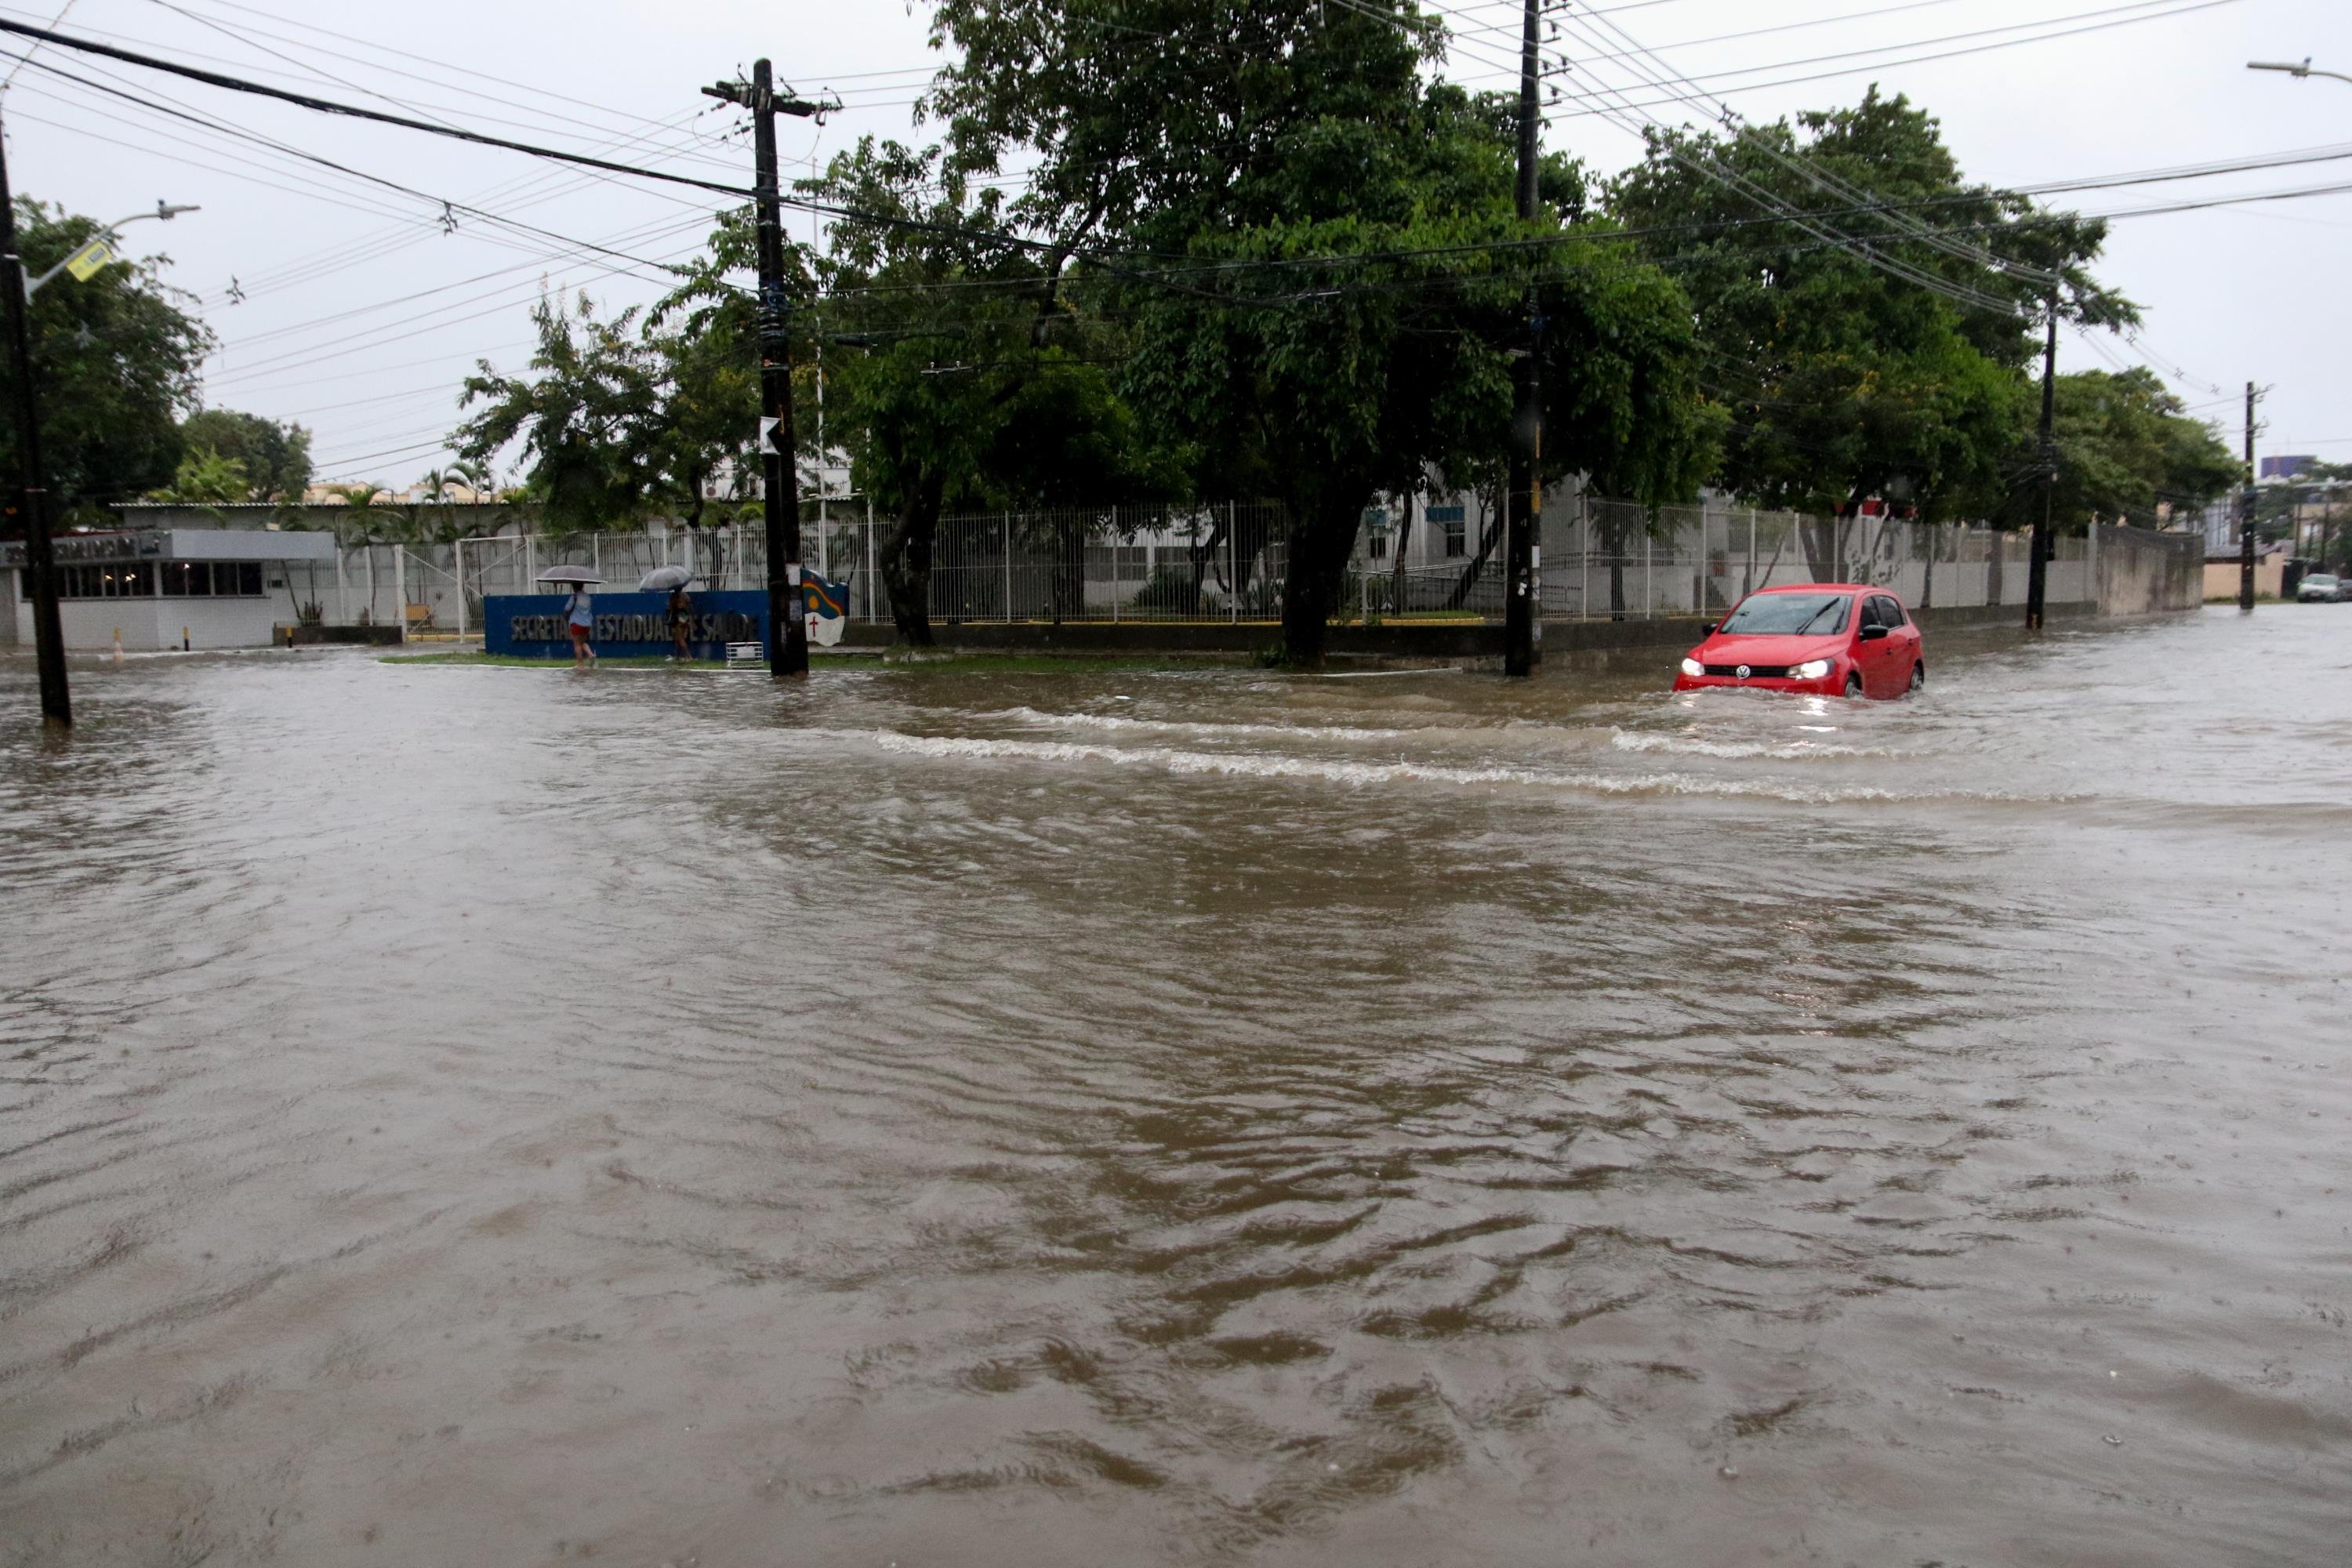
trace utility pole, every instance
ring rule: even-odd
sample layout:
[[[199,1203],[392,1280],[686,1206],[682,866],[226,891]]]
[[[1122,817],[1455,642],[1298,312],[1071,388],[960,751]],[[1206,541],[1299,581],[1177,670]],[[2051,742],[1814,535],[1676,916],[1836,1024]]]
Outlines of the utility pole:
[[[2043,628],[2048,561],[2053,548],[2053,521],[2056,465],[2053,437],[2054,389],[2054,363],[2057,337],[2058,287],[2053,279],[2047,296],[2045,352],[2039,428],[2038,456],[2042,468],[2042,508],[2032,530],[2029,568],[2029,582],[2025,624],[2028,631],[2038,632]]]
[[[1540,658],[1540,562],[1539,548],[1542,418],[1539,357],[1541,338],[1538,296],[1532,283],[1527,292],[1528,340],[1515,368],[1516,402],[1507,514],[1507,587],[1504,665],[1507,677],[1528,677]],[[1540,0],[1524,0],[1517,161],[1517,199],[1520,218],[1531,223],[1538,216],[1538,81]]]
[[[70,727],[72,717],[62,636],[46,477],[39,443],[39,421],[31,352],[25,271],[19,256],[12,194],[5,167],[5,146],[0,146],[0,270],[8,314],[8,350],[16,395],[14,400],[19,466],[18,513],[25,531],[26,567],[33,606],[39,698],[45,721]]]
[[[703,89],[705,94],[751,110],[754,124],[756,252],[759,283],[757,322],[762,417],[763,508],[766,548],[770,668],[774,678],[806,675],[808,661],[802,577],[802,546],[794,454],[789,298],[786,290],[774,117],[778,112],[804,117],[816,114],[819,105],[774,93],[771,62],[763,58],[754,62],[751,82],[719,83]]]
[[[2245,486],[2243,494],[2241,543],[2241,578],[2238,605],[2242,613],[2252,613],[2255,601],[2256,559],[2255,522],[2257,494],[2255,480],[2255,413],[2257,395],[2255,384],[2250,381],[2245,387],[2244,441]]]

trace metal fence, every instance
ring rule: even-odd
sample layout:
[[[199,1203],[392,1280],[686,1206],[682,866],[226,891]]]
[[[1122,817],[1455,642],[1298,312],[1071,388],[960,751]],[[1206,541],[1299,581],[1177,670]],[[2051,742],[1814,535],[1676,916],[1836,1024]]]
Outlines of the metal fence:
[[[2026,535],[1871,517],[1838,519],[1711,505],[1662,508],[1571,495],[1547,506],[1540,531],[1543,615],[1555,619],[1714,616],[1757,588],[1843,580],[1887,586],[1912,607],[2023,605],[2030,567]],[[1268,621],[1277,618],[1286,568],[1284,509],[1264,501],[1188,509],[1140,506],[948,516],[937,529],[929,608],[934,623]],[[386,624],[398,614],[418,629],[478,631],[483,596],[533,592],[538,573],[559,563],[589,565],[617,588],[657,565],[687,565],[710,586],[756,588],[766,580],[762,533],[757,524],[549,539],[508,535],[445,545],[349,549],[332,569],[299,569],[286,586],[290,606],[312,605],[330,622]],[[1476,525],[1443,537],[1423,533],[1360,540],[1334,611],[1340,620],[1499,618],[1505,588],[1499,524],[1488,507]],[[2200,596],[2200,540],[2106,526],[2055,542],[2047,600],[2125,613],[2193,607]],[[878,570],[888,519],[813,517],[803,527],[807,564],[848,586],[852,620],[888,623],[892,610]]]

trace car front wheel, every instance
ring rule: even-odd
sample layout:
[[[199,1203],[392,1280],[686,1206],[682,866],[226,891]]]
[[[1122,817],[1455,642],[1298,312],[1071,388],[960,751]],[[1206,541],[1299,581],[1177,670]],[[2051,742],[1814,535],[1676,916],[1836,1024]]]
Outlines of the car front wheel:
[[[1844,684],[1844,696],[1850,700],[1860,699],[1864,694],[1864,683],[1858,672],[1849,672]]]
[[[1909,690],[1915,693],[1922,689],[1926,682],[1924,660],[1918,660],[1914,663],[1909,680]]]

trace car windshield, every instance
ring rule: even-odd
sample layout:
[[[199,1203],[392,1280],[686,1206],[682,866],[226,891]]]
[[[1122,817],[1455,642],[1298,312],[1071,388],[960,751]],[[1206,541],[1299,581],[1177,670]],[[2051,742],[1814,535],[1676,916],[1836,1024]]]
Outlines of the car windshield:
[[[1838,594],[1773,593],[1754,595],[1743,601],[1721,625],[1718,631],[1727,634],[1767,635],[1834,635],[1844,631],[1852,595]]]
[[[2338,584],[2339,580],[2336,575],[2316,574],[2305,576],[2305,584],[2334,587]]]

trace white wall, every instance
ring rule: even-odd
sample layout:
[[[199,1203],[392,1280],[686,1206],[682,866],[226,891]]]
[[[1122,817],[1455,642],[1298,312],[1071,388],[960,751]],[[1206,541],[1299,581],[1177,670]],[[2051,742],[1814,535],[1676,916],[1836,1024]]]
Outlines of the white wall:
[[[109,600],[68,599],[60,602],[60,623],[67,648],[77,651],[109,651],[118,627],[127,652],[181,647],[184,627],[194,649],[259,647],[270,645],[275,626],[293,619],[281,595],[260,598],[131,598]],[[31,605],[20,601],[14,618],[20,644],[31,645]]]

